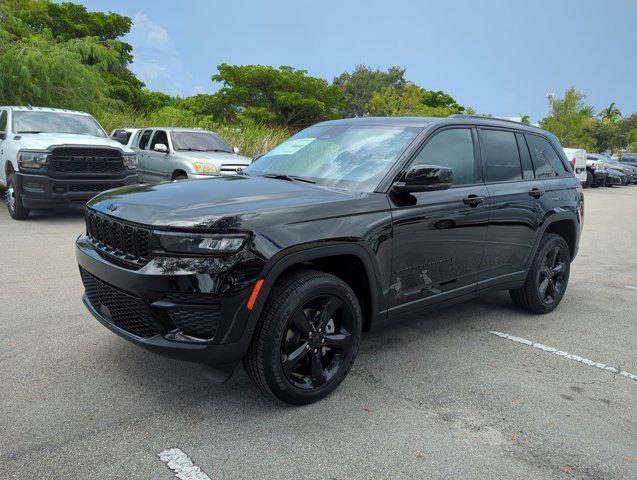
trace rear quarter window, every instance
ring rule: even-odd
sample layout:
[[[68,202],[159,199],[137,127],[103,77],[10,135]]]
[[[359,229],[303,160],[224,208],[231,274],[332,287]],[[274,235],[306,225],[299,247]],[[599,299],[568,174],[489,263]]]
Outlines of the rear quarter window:
[[[552,178],[564,175],[568,171],[562,161],[560,157],[548,140],[537,135],[529,134],[525,134],[532,161],[536,174],[536,178]]]

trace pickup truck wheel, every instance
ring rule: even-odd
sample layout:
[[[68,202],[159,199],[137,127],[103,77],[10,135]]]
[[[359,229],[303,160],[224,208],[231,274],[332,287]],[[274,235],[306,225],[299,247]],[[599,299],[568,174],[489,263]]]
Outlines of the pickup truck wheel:
[[[561,236],[554,234],[546,234],[543,238],[534,258],[524,284],[521,288],[509,291],[513,301],[517,306],[535,313],[548,313],[555,309],[562,299],[567,287],[570,270],[570,254],[569,247]]]
[[[27,218],[29,214],[29,209],[25,208],[22,206],[20,197],[18,192],[15,188],[15,178],[14,174],[10,174],[7,178],[7,182],[6,197],[8,209],[9,213],[13,219],[18,220],[22,220]]]
[[[338,387],[348,373],[356,357],[360,341],[362,325],[362,313],[357,298],[351,288],[339,278],[319,271],[301,270],[285,277],[276,284],[269,298],[269,305],[262,315],[257,326],[248,352],[244,360],[244,365],[249,376],[263,391],[283,402],[296,405],[304,405],[320,400]]]
[[[185,175],[177,175],[171,180],[174,181],[179,181],[186,180],[189,178]]]

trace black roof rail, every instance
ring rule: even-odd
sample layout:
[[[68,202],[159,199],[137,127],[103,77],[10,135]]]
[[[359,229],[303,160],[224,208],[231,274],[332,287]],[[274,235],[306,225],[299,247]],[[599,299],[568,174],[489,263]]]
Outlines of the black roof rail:
[[[493,120],[512,123],[519,125],[524,125],[529,127],[540,128],[534,125],[516,121],[515,120],[505,119],[494,117],[490,117],[477,115],[457,114],[452,114],[447,117],[450,118],[462,118],[486,120]]]

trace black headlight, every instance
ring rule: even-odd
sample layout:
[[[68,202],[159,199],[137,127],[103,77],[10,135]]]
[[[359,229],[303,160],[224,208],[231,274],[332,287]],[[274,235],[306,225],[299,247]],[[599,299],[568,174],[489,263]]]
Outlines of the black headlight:
[[[156,231],[153,232],[157,238],[162,248],[168,252],[185,254],[214,255],[218,255],[235,253],[243,247],[248,239],[248,235],[240,233],[216,234]]]

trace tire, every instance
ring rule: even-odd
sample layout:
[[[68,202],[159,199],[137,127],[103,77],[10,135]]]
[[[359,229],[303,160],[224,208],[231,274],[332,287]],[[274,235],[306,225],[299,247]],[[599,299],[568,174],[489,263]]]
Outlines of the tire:
[[[19,193],[15,188],[15,174],[10,174],[7,178],[7,182],[6,197],[9,214],[15,220],[25,220],[29,215],[30,210],[23,207]]]
[[[186,180],[189,178],[185,175],[177,175],[171,180],[173,181],[177,181]]]
[[[594,177],[592,173],[588,170],[586,172],[586,180],[584,184],[583,183],[583,188],[585,188],[592,187],[594,184]]]
[[[570,271],[570,250],[563,237],[555,234],[545,234],[535,255],[523,286],[517,289],[509,290],[510,295],[515,305],[526,310],[540,314],[548,313],[554,310],[560,303],[567,288]]]
[[[272,397],[285,403],[296,405],[310,404],[323,398],[337,388],[349,372],[358,352],[362,327],[362,312],[356,296],[350,287],[339,278],[323,272],[311,270],[299,270],[277,281],[268,299],[267,307],[262,313],[254,333],[251,344],[243,361],[249,377],[263,391]]]

